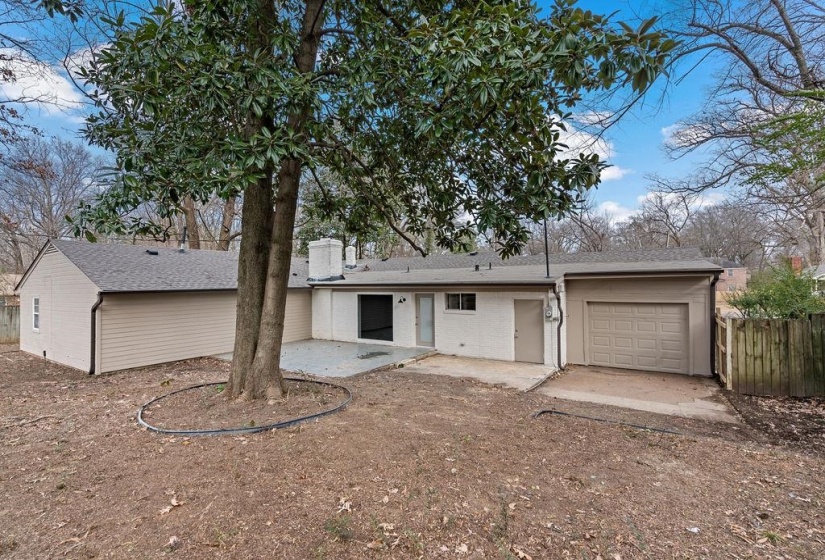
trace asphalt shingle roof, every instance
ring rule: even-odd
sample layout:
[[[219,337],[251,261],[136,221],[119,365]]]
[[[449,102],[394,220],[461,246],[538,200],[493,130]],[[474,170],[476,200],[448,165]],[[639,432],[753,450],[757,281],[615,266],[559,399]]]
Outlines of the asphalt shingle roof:
[[[492,267],[538,265],[545,263],[545,254],[541,254],[511,257],[503,260],[495,251],[480,251],[475,254],[436,254],[424,256],[393,258],[384,260],[374,259],[360,261],[355,271],[364,270],[366,265],[372,271],[381,271],[404,270],[408,267],[412,270],[461,268],[472,268],[476,265],[485,268],[492,262]],[[692,260],[702,260],[703,256],[698,248],[683,248],[653,249],[626,251],[588,252],[565,254],[549,254],[550,264],[584,263],[658,262]]]
[[[102,292],[200,291],[237,289],[237,270],[238,256],[236,252],[203,250],[186,250],[182,252],[176,249],[117,244],[91,243],[82,241],[52,240],[49,242],[82,271]],[[305,259],[293,259],[289,287],[296,288],[307,287],[308,266]],[[148,254],[148,249],[157,251],[158,255]]]
[[[718,266],[703,258],[697,248],[678,248],[596,253],[550,254],[551,278],[546,278],[543,254],[502,259],[491,250],[474,254],[453,254],[361,261],[355,270],[344,269],[345,280],[311,285],[448,284],[548,284],[566,274],[707,271],[718,270]],[[176,249],[117,244],[92,243],[72,240],[51,240],[51,244],[71,261],[103,292],[143,292],[237,290],[237,253],[205,250],[188,250],[181,252]],[[289,288],[308,288],[308,259],[295,257],[292,261]],[[148,253],[147,249],[157,251],[157,255]]]
[[[550,278],[546,277],[546,265],[499,266],[480,266],[477,272],[474,267],[431,269],[389,270],[345,273],[345,280],[325,282],[310,282],[312,286],[332,285],[343,286],[416,285],[484,285],[489,284],[548,285],[559,281],[562,277],[574,275],[680,273],[708,273],[720,270],[718,266],[704,259],[695,257],[688,260],[654,261],[641,261],[615,260],[603,262],[593,262],[585,259],[579,262],[550,263]]]

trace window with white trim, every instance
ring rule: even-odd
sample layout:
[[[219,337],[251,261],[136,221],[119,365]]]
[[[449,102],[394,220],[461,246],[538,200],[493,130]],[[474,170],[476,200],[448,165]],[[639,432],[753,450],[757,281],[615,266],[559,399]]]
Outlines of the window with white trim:
[[[476,293],[446,293],[446,310],[476,311]]]
[[[32,324],[34,332],[39,332],[40,328],[40,302],[39,297],[34,297],[32,303]]]
[[[732,269],[727,269],[727,276],[729,277],[733,277],[734,275],[734,270]]]

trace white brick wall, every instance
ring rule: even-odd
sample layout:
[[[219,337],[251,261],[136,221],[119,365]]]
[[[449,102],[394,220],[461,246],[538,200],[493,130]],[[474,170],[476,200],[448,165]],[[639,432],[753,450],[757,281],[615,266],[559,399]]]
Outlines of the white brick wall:
[[[476,313],[447,311],[443,293],[436,294],[436,350],[446,354],[513,361],[515,356],[514,335],[515,324],[514,307],[514,299],[536,299],[548,303],[545,292],[476,292]],[[556,321],[544,320],[545,363],[550,364],[555,363],[555,349]]]
[[[312,289],[312,339],[329,340],[333,339],[332,334],[332,317],[331,313],[332,305],[332,298],[333,290],[325,288]]]
[[[537,299],[554,308],[554,320],[544,320],[545,364],[555,364],[557,358],[556,341],[558,314],[555,297],[551,292],[544,291],[498,292],[476,292],[476,312],[458,312],[446,310],[445,291],[435,292],[435,332],[436,350],[446,354],[513,361],[514,357],[514,299]],[[358,342],[358,292],[329,289],[315,289],[313,293],[313,338]],[[415,303],[415,292],[376,291],[363,293],[387,294],[393,297],[394,346],[416,346]],[[406,301],[398,303],[403,297]]]

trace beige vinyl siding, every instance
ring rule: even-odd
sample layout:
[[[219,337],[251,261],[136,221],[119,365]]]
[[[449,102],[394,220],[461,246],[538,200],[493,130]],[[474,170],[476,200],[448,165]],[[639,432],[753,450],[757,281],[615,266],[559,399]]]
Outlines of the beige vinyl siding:
[[[711,330],[709,304],[710,276],[672,276],[666,277],[583,279],[568,279],[565,284],[566,322],[566,358],[568,363],[590,365],[602,363],[594,353],[592,328],[599,308],[598,304],[631,304],[631,309],[656,310],[687,309],[687,317],[680,319],[680,324],[684,322],[687,332],[680,335],[686,338],[686,355],[678,367],[638,367],[648,363],[642,350],[632,357],[637,368],[661,371],[679,371],[694,375],[710,375],[710,334]],[[614,367],[630,367],[614,362]],[[626,338],[633,339],[632,331]],[[634,345],[639,341],[631,340]]]
[[[42,357],[45,351],[47,359],[85,371],[89,371],[91,347],[91,309],[97,298],[97,288],[75,265],[56,249],[51,248],[42,254],[19,291],[21,308],[20,327],[20,350]],[[40,302],[40,332],[33,331],[32,318],[32,301],[37,296]]]
[[[101,341],[100,372],[106,372],[228,352],[232,351],[234,336],[234,324],[236,297],[234,292],[189,292],[164,294],[106,294],[97,316],[101,326]]]
[[[312,338],[312,294],[310,289],[294,289],[289,291],[286,304],[284,335],[283,336],[283,342],[292,342]]]
[[[190,292],[162,294],[107,294],[100,309],[101,341],[100,371],[105,372],[231,352],[234,345],[236,306],[236,292]],[[305,339],[311,337],[311,320],[310,295],[308,290],[290,290],[287,299],[286,321],[284,335],[284,342]]]

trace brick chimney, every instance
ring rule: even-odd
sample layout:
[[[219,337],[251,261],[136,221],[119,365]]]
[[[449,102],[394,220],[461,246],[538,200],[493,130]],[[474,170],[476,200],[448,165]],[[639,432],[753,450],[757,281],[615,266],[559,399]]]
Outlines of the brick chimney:
[[[356,258],[356,250],[354,246],[347,246],[345,250],[346,260],[345,267],[348,269],[353,269],[357,267]]]
[[[326,238],[309,242],[309,281],[323,281],[340,280],[344,279],[342,272],[342,255],[343,243],[338,240]]]
[[[800,274],[803,269],[803,262],[801,256],[792,256],[790,259],[792,269],[795,273]]]

